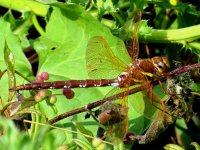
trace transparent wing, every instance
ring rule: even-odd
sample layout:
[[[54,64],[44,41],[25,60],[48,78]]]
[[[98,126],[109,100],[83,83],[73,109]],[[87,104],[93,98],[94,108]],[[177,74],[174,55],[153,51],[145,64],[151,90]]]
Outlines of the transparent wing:
[[[128,128],[128,95],[124,94],[125,95],[120,95],[115,101],[109,102],[105,102],[101,107],[101,109],[102,113],[107,112],[108,115],[109,113],[109,118],[107,124],[105,125],[106,135],[106,136],[110,138],[114,145],[115,144],[120,144],[123,140],[127,132]],[[127,88],[122,88],[116,87],[107,94],[106,97],[115,96],[128,90]]]
[[[118,55],[117,56],[125,63],[123,64],[129,65],[132,61],[132,59],[129,54],[124,43],[121,39],[117,39],[117,44],[115,45],[116,47],[114,48],[118,50],[117,51]]]
[[[129,96],[129,106],[141,115],[146,118],[150,120],[154,120],[158,115],[159,112],[162,111],[164,112],[165,110],[161,97],[157,95],[153,89],[150,88],[152,87],[146,87],[148,88],[147,90],[136,93]],[[134,87],[135,86],[131,87],[134,88]],[[159,93],[161,92],[160,90]]]
[[[103,37],[99,36],[94,36],[96,37],[93,37],[89,40],[86,51],[86,59],[87,69],[88,73],[91,78],[111,78],[115,77],[121,73],[123,71],[124,71],[127,66],[124,62],[114,55],[111,48],[109,46]],[[118,46],[121,53],[124,46],[122,42],[118,41],[120,42],[117,42],[117,48]]]
[[[129,51],[130,57],[133,59],[131,60],[136,60],[134,59],[138,58],[139,51],[139,47],[138,36],[140,26],[141,18],[141,11],[135,11],[137,12],[133,13],[132,26],[133,30],[132,28],[133,34],[133,38],[131,43],[133,44],[129,45]]]

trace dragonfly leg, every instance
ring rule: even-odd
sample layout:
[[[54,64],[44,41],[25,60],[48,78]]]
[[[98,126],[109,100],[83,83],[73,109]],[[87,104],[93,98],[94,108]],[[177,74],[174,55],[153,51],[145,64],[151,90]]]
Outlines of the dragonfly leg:
[[[164,94],[168,94],[167,93],[163,86],[161,81],[160,80],[158,81],[162,91]]]
[[[160,101],[162,108],[162,109],[165,113],[166,111],[167,113],[164,101]]]
[[[3,112],[7,119],[8,117],[9,119],[9,115],[10,116],[7,110],[3,111],[3,109],[0,111],[0,115],[3,116]],[[0,95],[0,101],[2,108],[5,108],[5,105]]]
[[[86,105],[85,108],[86,109],[88,114],[90,115],[88,116],[92,116],[92,117],[95,121],[99,122],[99,119],[98,121],[96,114],[95,116],[95,112],[88,108],[88,105]],[[87,114],[86,113],[86,115],[87,115]]]
[[[162,111],[166,112],[164,111],[166,111],[165,106],[164,100],[163,102],[159,97],[159,96],[156,95],[153,90],[154,86],[153,84],[150,84],[150,87],[147,92],[148,92],[148,98],[149,98],[152,105],[157,108],[161,110],[162,107]],[[159,103],[161,105],[161,109],[158,105],[158,104],[155,103]]]
[[[105,133],[105,129],[101,127],[98,127],[98,128],[97,132],[96,137],[102,139],[100,140],[105,140],[106,136],[104,133]]]
[[[147,91],[147,95],[152,105],[153,103],[153,84],[150,84],[150,87]]]

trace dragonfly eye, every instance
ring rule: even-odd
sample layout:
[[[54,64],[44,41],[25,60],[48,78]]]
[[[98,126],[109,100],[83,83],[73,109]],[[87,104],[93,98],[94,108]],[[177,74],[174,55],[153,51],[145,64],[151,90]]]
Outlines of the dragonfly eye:
[[[164,68],[164,63],[160,61],[159,61],[157,65],[157,67],[162,68]]]
[[[164,62],[160,61],[162,60],[156,60],[158,61],[154,62],[154,66],[158,69],[159,72],[163,72],[164,68],[165,70],[165,66]]]

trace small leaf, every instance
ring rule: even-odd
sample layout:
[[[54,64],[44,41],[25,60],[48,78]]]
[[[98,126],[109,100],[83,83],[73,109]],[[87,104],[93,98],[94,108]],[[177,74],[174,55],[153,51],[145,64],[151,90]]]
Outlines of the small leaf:
[[[81,14],[82,14],[83,10],[83,9],[80,5],[68,4],[67,5],[63,3],[61,3],[57,2],[49,5],[54,6],[60,8],[61,11],[64,16],[70,19],[74,20],[78,19]]]
[[[15,73],[15,69],[14,67],[15,61],[14,56],[10,49],[8,47],[7,43],[5,43],[4,52],[4,60],[7,68],[7,72],[9,79],[9,88],[17,86],[16,85]],[[15,93],[16,92],[10,92],[9,95],[9,101],[11,100]]]
[[[1,86],[0,94],[5,104],[9,98],[10,101],[12,94],[9,95],[9,93],[8,88],[15,85],[14,72],[16,71],[20,72],[23,76],[28,77],[26,76],[31,77],[31,74],[32,70],[30,64],[24,54],[22,50],[22,48],[20,44],[19,38],[15,35],[14,34],[11,29],[11,25],[9,22],[5,21],[3,17],[1,18],[0,19],[0,29],[1,27],[0,34],[0,50],[1,48],[0,55],[0,61],[1,61],[0,65],[0,69],[3,70],[9,69],[10,70],[9,74],[11,75],[4,74],[0,81],[0,84],[5,86]],[[24,81],[24,79],[22,77],[16,76],[17,77],[17,84],[25,82]],[[7,47],[6,49],[5,43],[6,42]],[[7,84],[9,83],[10,85]]]
[[[190,144],[194,146],[196,150],[200,150],[200,147],[198,143],[197,142],[193,142]]]
[[[124,144],[123,143],[119,143],[121,144],[114,146],[114,150],[125,150]]]
[[[196,83],[192,83],[192,87],[191,87],[193,92],[197,92],[200,93],[200,84]]]
[[[167,150],[184,150],[181,146],[174,144],[168,144],[164,146],[164,149]]]
[[[33,144],[31,142],[30,136],[28,135],[24,132],[19,132],[18,130],[12,121],[1,117],[0,120],[0,129],[2,136],[1,134],[0,143],[0,149],[8,149],[23,150],[27,149],[29,150],[33,150]]]
[[[93,150],[93,147],[92,149],[91,144],[84,141],[77,139],[72,140],[78,145],[82,148],[80,149],[89,150]]]
[[[77,149],[78,146],[77,145],[74,141],[71,142],[66,144],[67,148],[67,150],[73,150]]]
[[[183,146],[183,147],[187,147],[192,141],[192,136],[187,132],[184,131],[188,131],[188,127],[184,119],[182,117],[181,119],[177,119],[176,122],[176,126],[175,131],[176,129],[176,134],[177,138],[179,138]]]
[[[102,142],[104,141],[100,140],[102,139],[96,138],[92,141],[92,144],[95,148],[95,150],[102,150],[106,149],[106,144]]]
[[[93,137],[94,136],[91,131],[87,130],[82,124],[76,121],[71,122],[76,126],[81,133],[92,136]],[[86,136],[86,139],[89,140],[87,141],[91,143],[92,141],[92,139],[91,138],[87,138]]]

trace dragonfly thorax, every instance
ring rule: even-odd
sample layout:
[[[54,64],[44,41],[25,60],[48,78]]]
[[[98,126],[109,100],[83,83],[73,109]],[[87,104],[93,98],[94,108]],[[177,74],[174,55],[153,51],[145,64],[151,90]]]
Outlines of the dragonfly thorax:
[[[122,88],[129,87],[130,86],[130,82],[132,77],[132,75],[130,71],[130,67],[128,68],[127,69],[127,70],[121,73],[117,78],[119,85],[119,87],[124,87]]]
[[[169,69],[169,62],[167,58],[161,57],[154,57],[151,59],[135,59],[128,68],[117,77],[118,83],[119,83],[119,87],[128,87],[131,85],[140,83],[144,83],[145,81],[152,80],[157,80],[158,78],[158,77],[162,76],[163,73],[167,73],[167,72]]]

